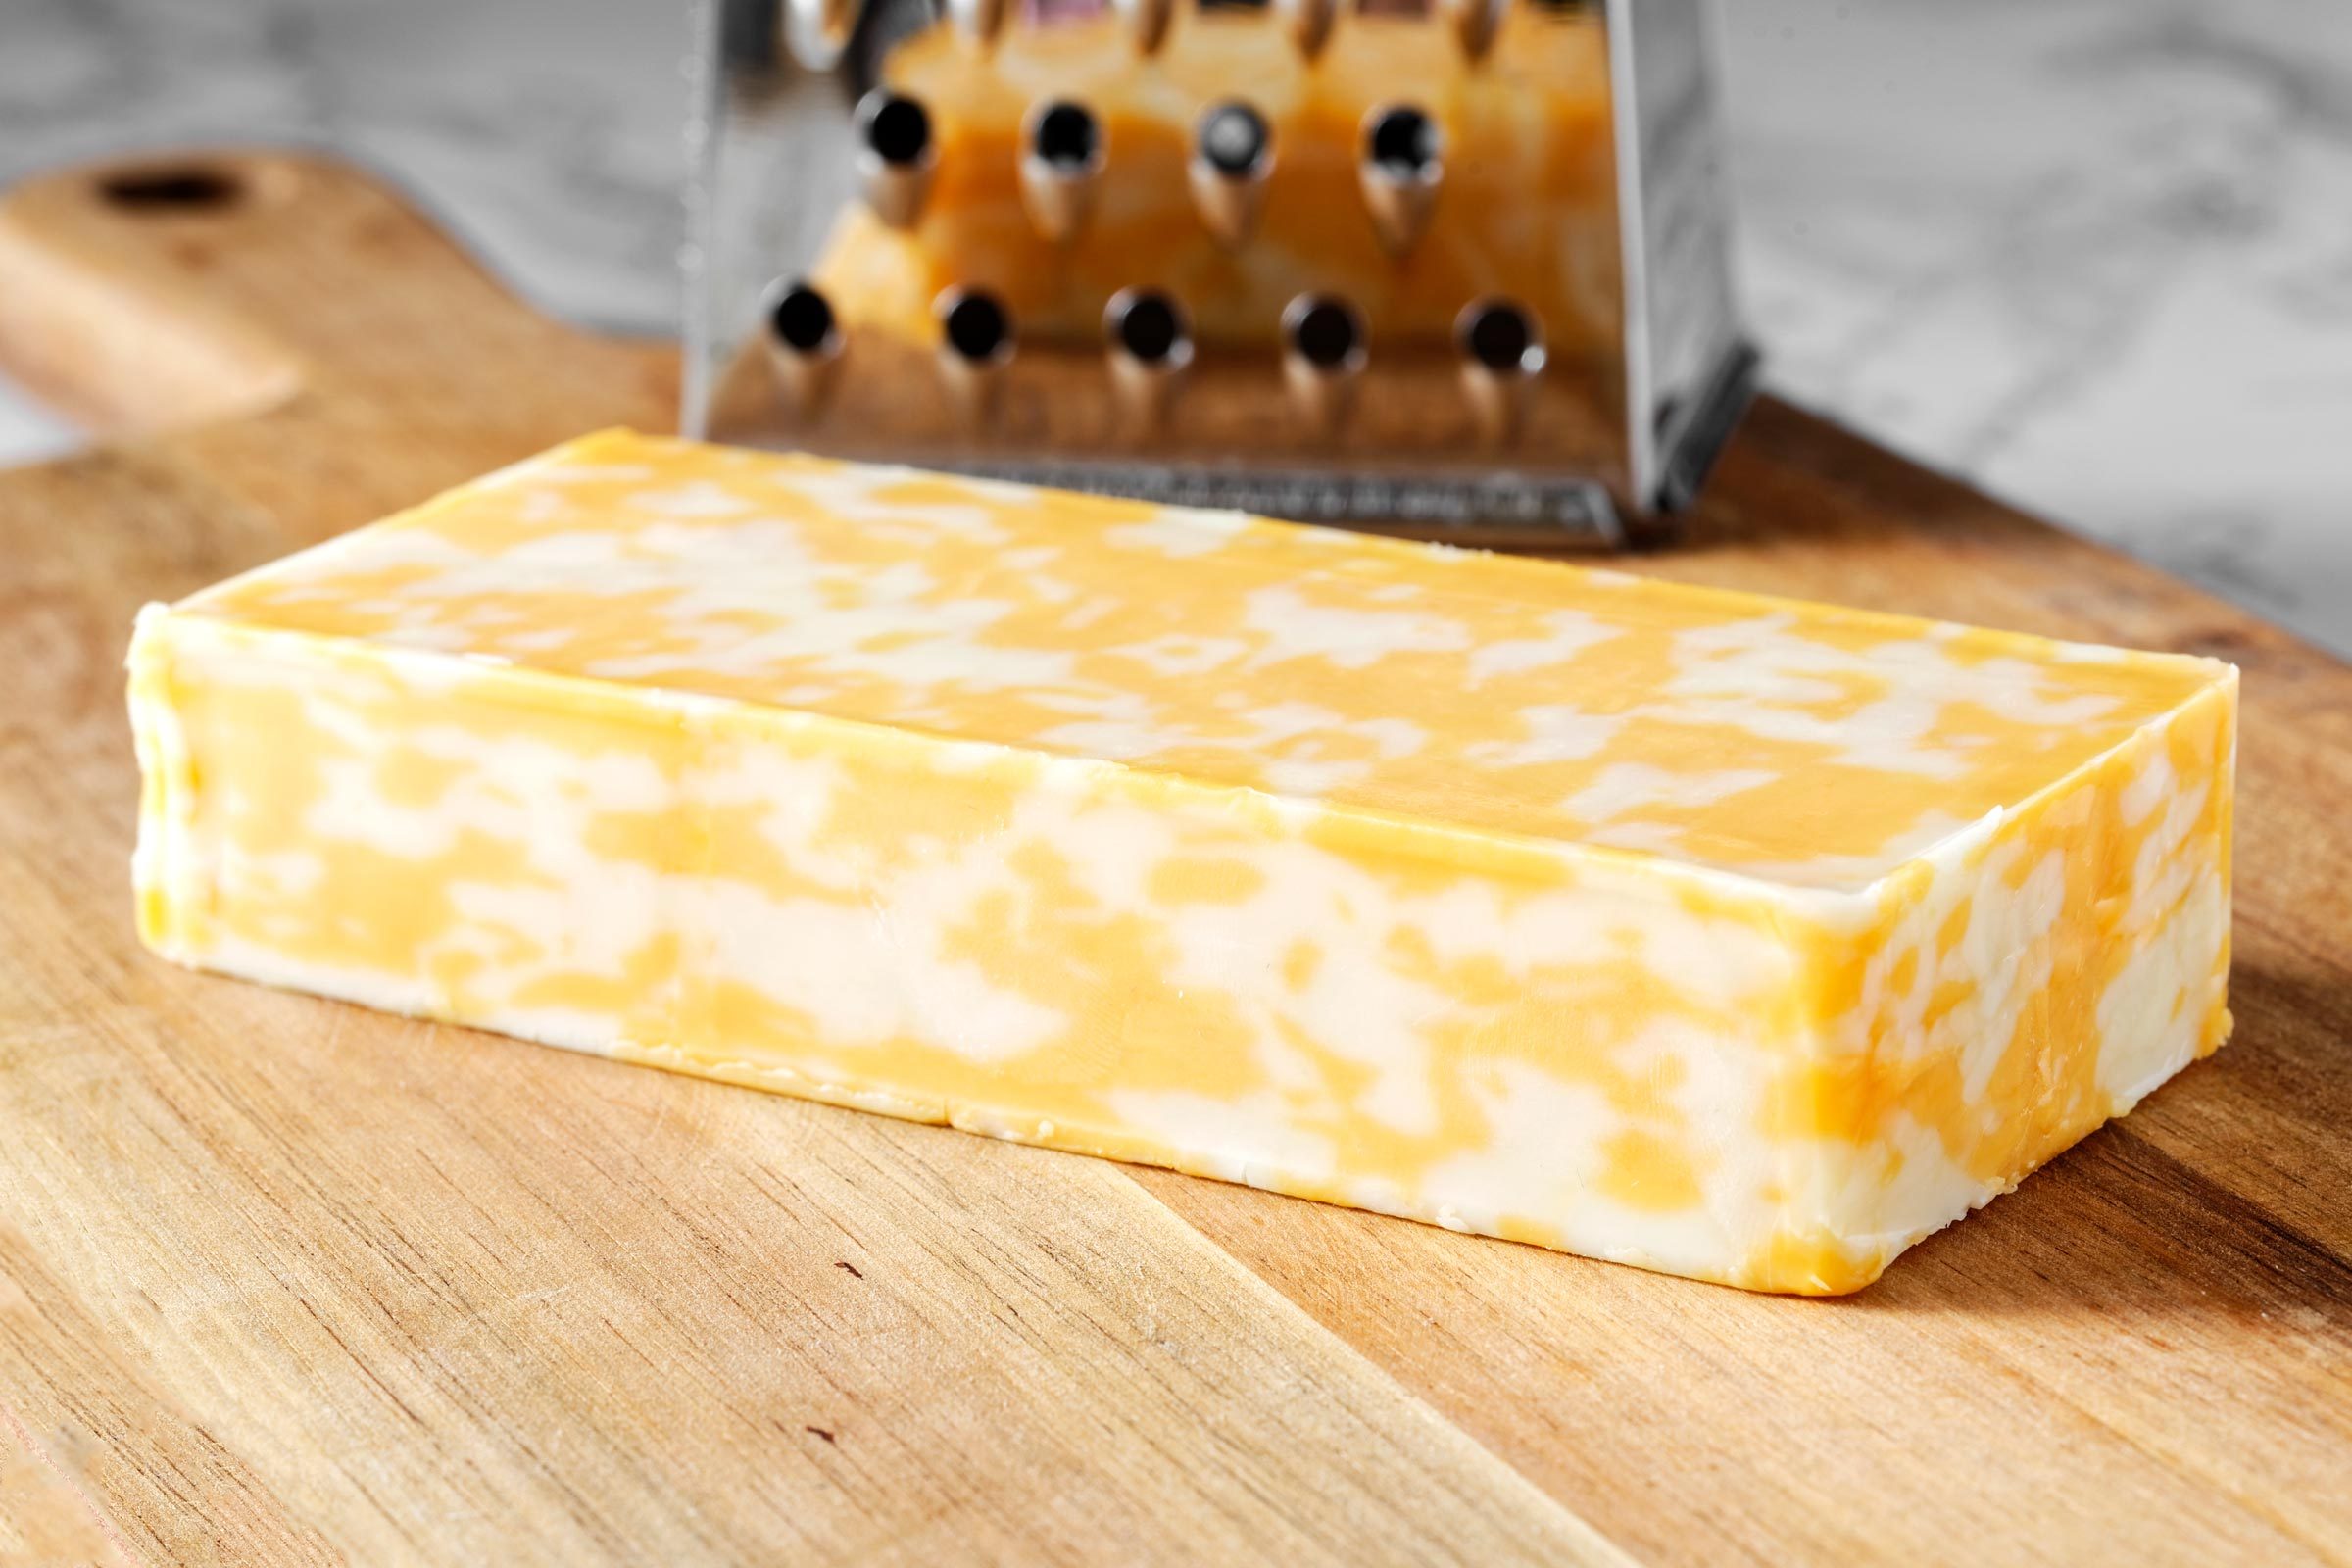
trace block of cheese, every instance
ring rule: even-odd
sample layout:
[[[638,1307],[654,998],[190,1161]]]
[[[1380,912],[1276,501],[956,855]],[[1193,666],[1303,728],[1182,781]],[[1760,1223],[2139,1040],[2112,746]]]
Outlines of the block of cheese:
[[[1152,1163],[1752,1289],[1832,1294],[1862,1287],[1908,1245],[1987,1200],[2224,1039],[2236,671],[2212,661],[2106,650],[1250,519],[612,432],[588,438],[141,617],[128,664],[144,794],[135,873],[144,938],[182,963],[607,1055],[1098,1155]]]

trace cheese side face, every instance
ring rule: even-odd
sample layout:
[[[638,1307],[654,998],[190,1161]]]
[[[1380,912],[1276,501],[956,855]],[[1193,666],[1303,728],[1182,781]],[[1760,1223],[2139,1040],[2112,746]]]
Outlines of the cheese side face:
[[[1157,1164],[1752,1289],[1835,1294],[1867,1284],[1906,1246],[1997,1194],[2225,1038],[2235,671],[2215,662],[2093,649],[1245,519],[608,433],[142,617],[129,689],[145,787],[136,871],[142,935],[177,961],[570,1048],[1064,1149]]]

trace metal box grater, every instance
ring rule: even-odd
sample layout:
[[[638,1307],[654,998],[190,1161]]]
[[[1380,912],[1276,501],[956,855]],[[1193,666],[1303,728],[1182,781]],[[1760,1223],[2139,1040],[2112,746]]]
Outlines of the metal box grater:
[[[687,433],[1313,519],[1453,529],[1494,525],[1608,544],[1670,531],[1749,398],[1757,364],[1736,313],[1709,16],[1699,0],[700,0],[683,421]]]

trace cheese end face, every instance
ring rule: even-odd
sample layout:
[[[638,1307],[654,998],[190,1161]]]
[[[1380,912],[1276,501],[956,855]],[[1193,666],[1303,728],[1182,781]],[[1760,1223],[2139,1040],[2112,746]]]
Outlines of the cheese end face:
[[[1807,1151],[1815,1186],[1795,1201],[1773,1266],[1773,1289],[1836,1293],[1867,1283],[1901,1250],[1996,1197],[2187,1065],[2217,1050],[2230,1035],[2230,848],[2237,683],[2233,670],[2166,718],[1998,820],[1891,874],[1863,899],[1871,911],[1855,930],[1810,932],[1806,981],[1817,1018],[1813,1049],[1771,1090],[1768,1134]]]
[[[1904,1248],[2006,1189],[2225,1037],[2233,670],[1794,607],[1213,518],[623,437],[599,437],[140,620],[129,690],[144,785],[135,876],[142,937],[179,962],[613,1057],[1056,1148],[1153,1164],[1751,1289],[1834,1295],[1865,1286]],[[1498,770],[1455,812],[1308,741],[1342,729],[1190,746],[1172,766],[1036,740],[1039,703],[1093,701],[1133,691],[1122,733],[1165,742],[1199,695],[1198,649],[1167,670],[1040,660],[1054,639],[1006,611],[975,661],[953,618],[1001,590],[963,547],[983,531],[990,551],[1058,548],[1028,569],[1080,584],[1065,619],[1126,581],[1133,596],[1086,624],[1150,617],[1152,597],[1228,591],[1230,579],[1181,570],[1237,542],[1250,586],[1314,609],[1360,590],[1424,617],[1398,680],[1465,660],[1489,672],[1448,742],[1456,759],[1528,735],[1501,728],[1522,673],[1567,703],[1598,635],[1502,636],[1632,600],[1618,670],[1643,667],[1687,626],[1735,628],[1659,680],[1698,684],[1615,715],[1608,745],[1646,744],[1654,772],[1795,764],[1778,718],[1739,757],[1706,759],[1744,648],[1796,639],[1747,674],[1867,647],[1959,651],[1921,685],[1976,700],[2052,675],[2033,700],[2078,726],[2112,696],[2114,734],[1957,771],[2018,721],[1954,703],[1912,746],[1960,823],[1931,840],[1775,874],[1691,849],[1731,839],[1729,818],[1656,789],[1680,856],[1555,832],[1554,773]],[[1332,617],[1296,678],[1323,705],[1359,698],[1434,731],[1448,694],[1380,694],[1386,629]],[[1224,685],[1271,706],[1283,662],[1246,671],[1247,640]],[[1746,845],[1779,866],[1805,824],[1752,823]],[[1165,570],[1138,570],[1103,535],[1142,526]],[[1871,691],[1871,723],[1912,722],[1900,692]],[[1886,762],[1896,742],[1881,732],[1842,741]],[[679,652],[684,602],[711,637]],[[2020,785],[1989,811],[1967,788]]]

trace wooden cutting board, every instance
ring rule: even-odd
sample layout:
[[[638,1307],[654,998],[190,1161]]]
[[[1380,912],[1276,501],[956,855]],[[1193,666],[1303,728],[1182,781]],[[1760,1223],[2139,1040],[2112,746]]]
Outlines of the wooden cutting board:
[[[2203,594],[2021,516],[1787,406],[1766,402],[1737,439],[1689,546],[1640,563],[1664,574],[2235,660],[2245,668],[2234,1043],[1849,1300],[1771,1299],[1238,1189],[798,1102],[176,971],[135,946],[126,886],[135,781],[118,668],[133,612],[597,424],[670,421],[673,351],[584,336],[524,308],[391,193],[338,166],[262,154],[72,172],[21,187],[0,206],[0,357],[110,435],[99,451],[0,477],[0,1561],[584,1563],[1065,1561],[2352,1561],[2352,670]]]

